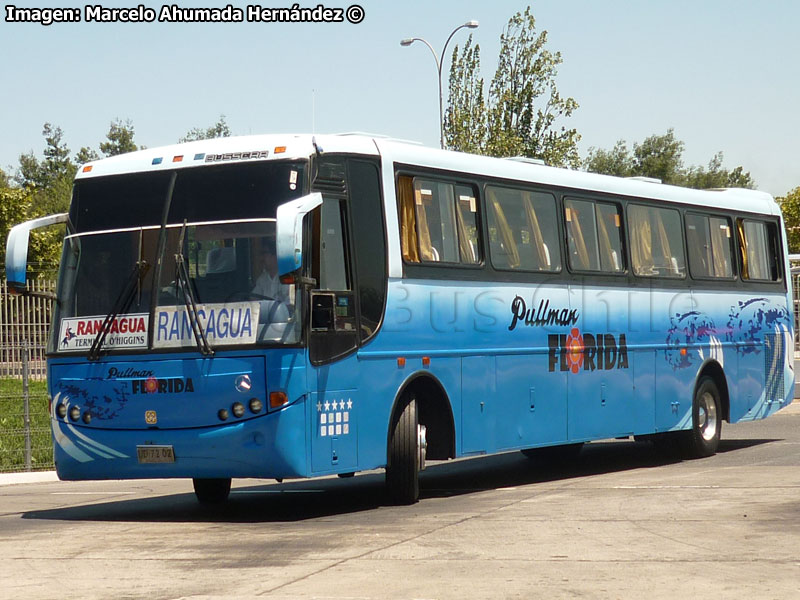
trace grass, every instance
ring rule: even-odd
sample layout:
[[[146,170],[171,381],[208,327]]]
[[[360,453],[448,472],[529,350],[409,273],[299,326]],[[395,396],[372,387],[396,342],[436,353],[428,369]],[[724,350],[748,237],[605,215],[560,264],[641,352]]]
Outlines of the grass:
[[[26,471],[24,410],[22,380],[13,378],[0,378],[0,472]],[[49,420],[46,382],[30,381],[29,388],[30,422],[31,440],[31,470],[44,470],[53,468],[53,448]]]

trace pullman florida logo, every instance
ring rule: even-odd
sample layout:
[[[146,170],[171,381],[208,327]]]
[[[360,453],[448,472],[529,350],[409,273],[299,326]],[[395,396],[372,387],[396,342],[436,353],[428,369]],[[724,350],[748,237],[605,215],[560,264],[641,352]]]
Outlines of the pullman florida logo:
[[[575,374],[582,370],[592,371],[597,370],[627,369],[629,365],[625,334],[621,334],[617,337],[609,333],[600,334],[582,333],[576,328],[572,328],[569,334],[554,334],[548,335],[549,356],[549,371],[554,372],[557,366],[560,371],[569,371]]]

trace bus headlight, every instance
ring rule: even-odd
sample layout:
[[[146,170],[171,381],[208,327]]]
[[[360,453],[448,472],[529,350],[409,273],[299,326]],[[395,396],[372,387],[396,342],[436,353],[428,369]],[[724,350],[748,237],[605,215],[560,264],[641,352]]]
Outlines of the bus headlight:
[[[56,410],[56,414],[60,419],[64,419],[67,415],[67,408],[65,404],[59,404],[57,405]]]
[[[72,406],[69,411],[69,416],[72,421],[77,421],[80,417],[80,408],[77,406]]]
[[[218,417],[221,421],[225,421],[229,418],[229,414],[228,410],[223,408],[218,411]]]
[[[252,413],[257,414],[261,412],[263,408],[263,403],[257,398],[252,398],[249,402],[249,407]]]
[[[88,425],[89,424],[91,423],[92,417],[91,413],[87,411],[83,415],[82,419],[84,423]]]
[[[245,411],[245,408],[243,404],[239,402],[237,402],[232,405],[232,411],[235,417],[240,418],[244,415]]]

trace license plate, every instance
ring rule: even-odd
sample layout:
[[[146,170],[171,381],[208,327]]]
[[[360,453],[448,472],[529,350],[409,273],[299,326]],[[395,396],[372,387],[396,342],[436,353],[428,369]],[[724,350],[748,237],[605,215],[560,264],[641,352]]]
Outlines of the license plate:
[[[175,461],[174,451],[172,446],[159,446],[150,445],[146,446],[137,446],[138,463],[174,463]]]

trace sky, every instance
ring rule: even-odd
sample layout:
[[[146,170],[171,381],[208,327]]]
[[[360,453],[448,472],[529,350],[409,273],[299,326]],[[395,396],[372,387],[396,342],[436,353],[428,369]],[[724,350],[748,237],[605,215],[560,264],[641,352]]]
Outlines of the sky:
[[[439,53],[450,31],[469,20],[479,20],[479,29],[458,31],[447,48],[443,77],[445,88],[452,49],[472,35],[481,48],[482,68],[487,90],[496,66],[500,35],[509,18],[529,2],[460,0],[357,1],[364,10],[361,23],[59,23],[48,26],[6,21],[6,10],[0,18],[0,165],[7,173],[17,168],[19,153],[43,150],[42,126],[46,121],[62,128],[73,153],[84,145],[97,149],[113,119],[131,120],[139,144],[151,147],[174,143],[194,127],[211,127],[223,113],[234,134],[371,132],[439,146],[437,71],[432,53],[420,43],[401,48],[401,38],[425,37]],[[548,49],[562,53],[557,83],[561,95],[574,97],[581,107],[561,124],[579,130],[581,158],[592,147],[609,149],[621,138],[632,144],[672,128],[685,145],[684,164],[706,166],[716,152],[723,151],[725,168],[740,166],[751,173],[759,189],[780,197],[800,184],[800,34],[800,3],[795,0],[642,0],[636,1],[544,0],[530,3],[538,29],[548,31]],[[66,7],[84,9],[82,2],[15,2],[19,8]],[[102,3],[105,8],[145,6],[160,11],[162,2],[150,0]],[[182,7],[225,7],[228,2],[175,2]],[[349,0],[319,0],[331,8],[349,8]],[[291,7],[292,3],[262,3],[261,7]],[[249,3],[230,1],[235,8]]]

